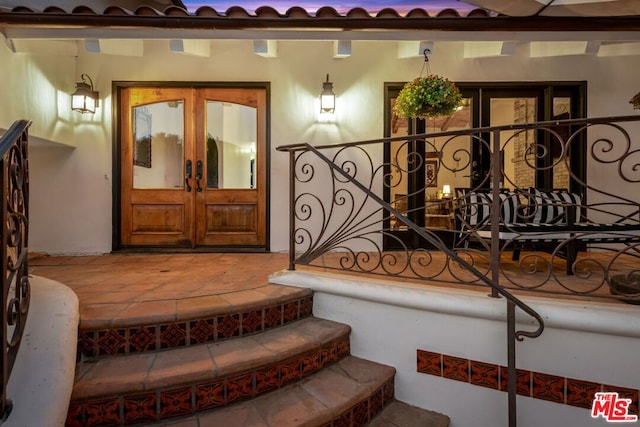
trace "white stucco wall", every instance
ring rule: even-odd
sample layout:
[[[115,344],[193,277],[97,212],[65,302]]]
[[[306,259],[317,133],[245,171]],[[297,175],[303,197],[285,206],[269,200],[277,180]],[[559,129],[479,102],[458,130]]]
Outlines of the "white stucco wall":
[[[270,122],[271,158],[271,251],[287,250],[288,155],[274,151],[277,145],[301,142],[323,144],[382,137],[383,131],[383,83],[409,80],[420,73],[422,57],[398,59],[397,42],[353,42],[351,57],[333,59],[333,41],[280,41],[275,59],[254,55],[252,41],[211,41],[211,57],[206,58],[170,53],[168,40],[144,41],[144,57],[133,57],[87,53],[79,42],[78,55],[13,53],[0,42],[0,58],[6,78],[0,79],[0,127],[7,128],[15,119],[26,118],[33,121],[31,135],[65,143],[76,148],[50,148],[34,147],[31,151],[31,251],[53,253],[106,253],[112,249],[112,109],[112,81],[199,81],[203,82],[258,81],[271,83]],[[518,44],[515,55],[496,58],[464,59],[462,42],[437,42],[430,60],[431,72],[445,75],[453,81],[588,81],[589,116],[631,114],[629,99],[637,90],[637,70],[640,60],[637,56],[616,57],[574,56],[547,58],[529,58],[527,43]],[[90,75],[100,95],[100,107],[94,116],[69,111],[69,95],[82,72]],[[316,99],[328,72],[338,96],[335,116],[331,122],[318,122]],[[374,160],[381,158],[382,153],[375,152]]]

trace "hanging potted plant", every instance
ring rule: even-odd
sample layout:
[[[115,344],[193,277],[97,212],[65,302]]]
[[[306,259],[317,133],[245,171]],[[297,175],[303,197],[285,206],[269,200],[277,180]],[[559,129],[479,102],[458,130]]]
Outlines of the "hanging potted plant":
[[[397,116],[404,118],[424,117],[429,118],[451,115],[460,104],[462,100],[462,96],[458,88],[454,83],[443,77],[431,74],[426,77],[419,77],[405,84],[397,98],[393,109]]]

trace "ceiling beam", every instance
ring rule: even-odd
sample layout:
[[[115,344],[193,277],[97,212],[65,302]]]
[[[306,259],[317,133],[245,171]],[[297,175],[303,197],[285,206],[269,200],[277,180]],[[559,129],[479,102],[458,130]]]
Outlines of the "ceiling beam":
[[[277,57],[277,41],[273,40],[253,40],[253,52],[257,55],[267,58],[273,58]]]
[[[496,57],[514,55],[517,43],[513,41],[486,41],[482,42],[468,41],[464,43],[464,58],[470,59],[475,58]]]
[[[211,57],[211,48],[209,40],[193,40],[171,39],[169,42],[169,50],[174,53],[180,53],[182,54],[200,57]]]

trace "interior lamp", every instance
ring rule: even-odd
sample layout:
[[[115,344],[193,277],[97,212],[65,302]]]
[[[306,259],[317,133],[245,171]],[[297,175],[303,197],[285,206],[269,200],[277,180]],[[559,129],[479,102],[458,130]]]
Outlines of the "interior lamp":
[[[321,112],[326,113],[333,113],[335,110],[335,94],[333,91],[333,84],[329,80],[329,73],[326,77],[326,82],[323,83],[323,89],[320,95],[320,104]]]
[[[90,77],[83,73],[81,76],[82,81],[76,83],[76,90],[71,96],[71,106],[72,110],[81,112],[82,113],[88,112],[93,114],[98,106],[99,94],[98,92],[93,90],[93,83]]]
[[[451,197],[451,189],[450,185],[445,184],[444,186],[443,184],[442,193],[443,197],[447,198]]]

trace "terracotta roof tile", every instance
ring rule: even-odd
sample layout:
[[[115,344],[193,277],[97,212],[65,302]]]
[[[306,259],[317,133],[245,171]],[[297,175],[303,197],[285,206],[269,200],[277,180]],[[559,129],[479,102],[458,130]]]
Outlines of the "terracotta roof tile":
[[[345,14],[349,18],[372,18],[371,14],[368,12],[363,8],[358,7],[353,9],[352,9]]]
[[[400,18],[401,16],[395,9],[389,8],[385,8],[381,10],[376,14],[376,18]]]
[[[358,30],[365,29],[474,31],[504,30],[509,31],[557,31],[562,29],[577,31],[637,31],[637,17],[627,17],[623,19],[596,17],[581,18],[571,17],[558,19],[551,17],[507,17],[482,9],[473,9],[464,15],[454,9],[445,9],[435,14],[430,14],[423,8],[415,8],[405,14],[389,6],[374,14],[358,6],[346,11],[339,11],[330,6],[321,7],[314,13],[296,5],[283,12],[272,6],[261,6],[253,12],[239,6],[234,6],[224,11],[219,11],[209,6],[203,6],[194,11],[188,10],[180,0],[0,0],[0,27],[11,26],[18,27],[47,28],[69,26],[78,29],[90,26],[119,29],[128,28],[178,28],[182,30],[215,28],[220,29],[272,28],[277,29],[292,28],[296,29],[305,28],[312,29],[321,27]]]
[[[216,10],[208,6],[202,6],[196,10],[195,15],[201,17],[219,17],[224,15],[219,14]]]
[[[255,14],[260,17],[265,17],[274,18],[281,17],[277,10],[272,7],[268,6],[263,6],[257,9],[256,8]]]

